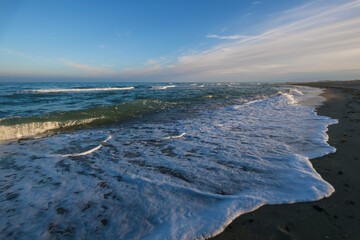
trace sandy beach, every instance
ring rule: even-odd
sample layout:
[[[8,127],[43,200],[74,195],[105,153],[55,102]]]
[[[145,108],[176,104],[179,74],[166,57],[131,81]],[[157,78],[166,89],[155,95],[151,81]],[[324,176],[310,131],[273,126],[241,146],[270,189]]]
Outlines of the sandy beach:
[[[298,83],[291,84],[325,88],[323,95],[327,99],[325,103],[317,109],[318,114],[328,116],[339,120],[338,124],[330,126],[328,132],[330,145],[337,148],[337,152],[323,157],[311,160],[314,167],[321,176],[335,188],[335,193],[328,198],[313,202],[264,206],[255,211],[242,215],[236,219],[220,234],[212,239],[339,239],[360,239],[360,141],[360,80],[354,81],[333,81]]]

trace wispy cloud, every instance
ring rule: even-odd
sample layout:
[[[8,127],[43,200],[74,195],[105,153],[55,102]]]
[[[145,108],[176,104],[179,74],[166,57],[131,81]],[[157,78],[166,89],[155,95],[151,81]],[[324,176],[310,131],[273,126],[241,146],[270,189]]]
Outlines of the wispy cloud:
[[[131,31],[122,31],[124,32],[119,31],[115,31],[115,34],[117,38],[121,38],[130,36],[131,35]]]
[[[96,67],[61,59],[50,59],[38,56],[33,56],[17,51],[9,49],[4,49],[0,48],[0,53],[4,53],[6,54],[15,56],[35,62],[40,66],[48,66],[50,65],[45,65],[50,63],[52,68],[53,67],[66,65],[75,69],[83,70],[82,71],[89,76],[112,76],[118,74],[114,70],[110,70],[115,67],[115,65],[107,64],[101,64],[100,67]],[[41,72],[38,73],[41,74]]]
[[[92,76],[104,76],[115,75],[116,73],[115,71],[109,70],[109,65],[101,67],[95,67],[84,64],[77,63],[69,61],[64,61],[63,59],[62,63],[67,66],[84,71],[86,73]]]
[[[165,66],[171,63],[172,62],[169,58],[165,57],[161,57],[154,59],[150,59],[146,62],[143,64],[146,66],[159,66],[157,67]]]
[[[179,57],[176,64],[169,67],[164,67],[151,72],[155,77],[162,76],[169,76],[176,77],[181,80],[189,79],[196,80],[242,80],[246,81],[253,80],[275,80],[295,75],[328,76],[330,72],[338,76],[342,74],[346,79],[348,73],[360,73],[360,0],[355,0],[336,5],[327,4],[314,8],[313,3],[297,7],[296,18],[289,16],[294,10],[285,11],[278,19],[287,19],[286,23],[282,22],[255,36],[248,36],[238,35],[228,36],[208,35],[208,37],[234,41],[224,43],[197,54],[187,55]],[[139,71],[139,75],[144,73]]]
[[[151,65],[156,65],[158,62],[157,61],[153,59],[149,59],[148,61],[143,64],[148,66]]]
[[[116,65],[112,64],[101,64],[101,67],[104,68],[112,68],[116,67]]]
[[[106,47],[104,44],[100,44],[99,47],[100,48],[102,49]]]
[[[12,50],[8,49],[0,49],[0,53],[1,52],[11,55],[20,57],[33,61],[37,62],[44,61],[50,61],[52,60],[48,59],[41,57],[37,56],[33,56],[26,54],[22,52]]]
[[[253,1],[252,4],[257,5],[263,3],[260,1]]]
[[[226,40],[233,40],[242,39],[249,38],[249,36],[243,35],[238,35],[222,36],[213,34],[209,34],[205,36],[208,38],[214,38]]]

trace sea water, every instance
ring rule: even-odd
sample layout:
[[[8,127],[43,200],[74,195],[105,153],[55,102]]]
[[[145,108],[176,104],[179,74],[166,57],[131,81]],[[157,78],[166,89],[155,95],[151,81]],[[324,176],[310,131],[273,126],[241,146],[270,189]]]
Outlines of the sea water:
[[[212,83],[8,83],[0,83],[0,239],[201,239],[217,235],[236,217],[266,204],[274,204],[316,200],[331,195],[335,190],[313,168],[309,160],[336,151],[327,142],[327,127],[338,122],[328,117],[318,115],[313,107],[320,102],[319,95],[321,90],[313,88],[264,84]]]

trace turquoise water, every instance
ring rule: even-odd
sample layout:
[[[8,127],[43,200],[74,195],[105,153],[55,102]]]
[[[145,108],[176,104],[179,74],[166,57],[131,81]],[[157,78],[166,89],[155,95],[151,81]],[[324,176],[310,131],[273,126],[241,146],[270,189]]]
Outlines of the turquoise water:
[[[309,159],[334,152],[335,148],[327,144],[326,126],[338,122],[325,116],[318,116],[313,108],[300,104],[317,96],[321,91],[317,89],[261,84],[204,83],[32,83],[0,83],[0,220],[1,238],[10,237],[20,239],[88,239],[100,238],[109,239],[189,239],[210,237],[220,232],[237,216],[266,204],[284,203],[315,200],[330,195],[334,190],[311,166]]]

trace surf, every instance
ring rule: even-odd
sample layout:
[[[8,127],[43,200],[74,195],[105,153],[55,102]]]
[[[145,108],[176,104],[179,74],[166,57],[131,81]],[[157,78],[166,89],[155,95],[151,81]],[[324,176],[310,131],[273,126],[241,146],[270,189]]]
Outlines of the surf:
[[[174,103],[160,101],[158,100],[135,100],[137,101],[128,102],[121,104],[91,108],[90,109],[62,112],[56,112],[38,116],[22,117],[12,117],[0,119],[0,141],[4,141],[31,137],[42,134],[49,133],[88,128],[97,127],[120,122],[145,115],[162,111],[171,107]]]
[[[0,235],[4,239],[10,232],[14,238],[26,239],[36,236],[51,238],[162,239],[193,239],[210,237],[221,231],[237,216],[266,204],[276,204],[315,200],[329,196],[334,192],[334,188],[313,169],[309,159],[337,151],[327,143],[327,126],[337,121],[317,114],[314,108],[300,104],[311,99],[321,92],[305,88],[247,84],[232,85],[226,84],[206,84],[206,87],[197,88],[190,84],[178,84],[170,91],[163,90],[152,91],[153,82],[134,90],[105,93],[95,91],[84,94],[36,94],[19,92],[19,87],[13,87],[13,94],[3,90],[2,100],[7,101],[10,107],[0,120],[1,137],[21,140],[6,140],[0,143],[0,181],[6,186],[0,194],[2,214],[10,224]],[[47,109],[41,114],[33,115],[27,111],[32,106],[40,110],[53,103],[54,112]],[[67,87],[72,88],[80,86],[87,88],[98,85],[76,84]],[[66,85],[58,84],[51,89],[64,89]],[[61,104],[70,104],[66,112]],[[71,107],[82,108],[72,111]],[[37,89],[45,87],[40,84]]]
[[[83,92],[102,91],[116,91],[131,90],[135,88],[133,87],[124,87],[120,88],[118,87],[114,87],[112,88],[82,88],[64,89],[41,89],[27,90],[23,90],[23,92],[43,93],[49,93],[74,92]]]

